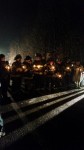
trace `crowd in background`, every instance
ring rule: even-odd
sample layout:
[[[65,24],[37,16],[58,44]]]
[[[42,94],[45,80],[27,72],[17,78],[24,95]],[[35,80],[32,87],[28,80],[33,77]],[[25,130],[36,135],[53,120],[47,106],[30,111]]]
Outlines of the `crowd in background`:
[[[80,88],[82,82],[84,77],[83,72],[84,69],[79,60],[75,62],[76,61],[71,61],[70,59],[58,60],[58,61],[54,59],[51,56],[50,58],[46,60],[46,58],[40,54],[38,54],[36,55],[34,60],[32,60],[31,56],[27,55],[22,63],[22,56],[19,54],[16,55],[14,59],[14,61],[11,66],[10,66],[9,62],[5,60],[5,56],[4,54],[0,54],[0,85],[1,83],[0,92],[0,104],[5,102],[7,99],[8,97],[7,92],[9,87],[11,90],[12,95],[16,95],[20,93],[22,89],[24,89],[25,92],[27,92],[31,89],[32,90],[44,88],[42,89],[46,90],[50,90],[61,87],[61,88],[65,86],[66,87],[68,87],[70,85],[75,85],[76,88]],[[5,134],[4,130],[3,129],[3,120],[0,114],[0,137],[4,136]],[[24,88],[22,88],[23,86]]]
[[[7,92],[8,88],[10,85],[10,79],[11,81],[11,90],[13,94],[15,94],[20,93],[23,83],[26,91],[31,87],[33,91],[36,88],[45,88],[45,89],[58,87],[61,86],[67,86],[72,83],[73,85],[73,83],[77,86],[75,87],[79,87],[81,86],[81,82],[83,78],[81,77],[83,72],[83,67],[80,62],[79,60],[75,62],[76,61],[72,61],[69,59],[65,59],[56,61],[56,60],[51,57],[46,60],[46,58],[40,54],[38,54],[36,55],[34,60],[32,60],[31,56],[26,56],[22,63],[22,56],[19,54],[16,55],[14,59],[14,61],[11,66],[10,66],[9,62],[5,60],[5,56],[4,54],[0,54],[0,75],[1,91],[1,95],[5,100],[7,97]]]

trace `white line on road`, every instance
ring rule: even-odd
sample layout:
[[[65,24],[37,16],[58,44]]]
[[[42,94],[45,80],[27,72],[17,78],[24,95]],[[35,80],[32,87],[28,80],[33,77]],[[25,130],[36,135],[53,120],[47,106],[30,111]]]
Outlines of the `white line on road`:
[[[15,101],[12,97],[9,92],[9,97],[11,97],[12,99],[12,103],[17,103],[17,105],[20,105],[20,108],[22,104],[22,107],[25,106],[34,104],[38,102],[40,102],[47,101],[47,100],[61,96],[63,96],[67,94],[70,94],[74,92],[78,92],[82,90],[84,90],[84,88],[80,88],[82,89],[76,89],[68,91],[60,92],[53,94],[51,94],[39,97],[30,99],[24,100],[20,102],[15,102]],[[3,105],[1,109],[2,113],[5,113],[12,110],[12,104],[9,104],[3,107]]]
[[[49,107],[64,100],[63,101],[74,96],[77,96],[78,94],[81,94],[84,93],[84,91],[81,91],[77,93],[62,98],[60,98],[50,102],[48,102],[48,103],[44,104],[43,105],[41,104],[41,106],[38,106],[30,110],[28,110],[24,112],[21,111],[21,109],[20,109],[22,106],[21,107],[20,106],[18,107],[18,105],[17,104],[12,104],[12,106],[14,107],[14,109],[19,115],[16,115],[12,117],[9,117],[9,118],[5,119],[5,121],[4,121],[5,124],[9,123],[19,118],[20,116],[21,120],[24,120],[24,118],[23,117],[26,117],[28,115],[32,113],[36,112],[45,108]],[[27,118],[26,121],[27,121]],[[25,122],[25,121],[22,121]],[[26,105],[27,106],[27,104]],[[24,105],[23,105],[24,106]]]

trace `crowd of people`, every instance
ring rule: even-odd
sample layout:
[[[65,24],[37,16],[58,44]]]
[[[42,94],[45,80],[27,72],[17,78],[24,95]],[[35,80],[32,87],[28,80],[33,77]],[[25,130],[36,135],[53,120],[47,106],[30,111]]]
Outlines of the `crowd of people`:
[[[51,89],[52,88],[60,86],[66,86],[72,83],[76,84],[77,87],[80,87],[81,81],[80,82],[81,72],[83,72],[83,67],[80,62],[80,61],[75,62],[71,62],[71,61],[66,59],[66,60],[56,62],[52,57],[47,60],[40,54],[37,54],[34,60],[32,60],[32,59],[29,55],[24,58],[23,63],[22,60],[22,56],[19,54],[16,55],[14,59],[14,61],[11,66],[10,66],[9,62],[5,60],[5,56],[4,54],[0,54],[0,74],[1,94],[1,98],[2,96],[4,100],[7,99],[7,92],[8,88],[10,85],[10,80],[12,81],[11,88],[12,93],[16,94],[21,91],[22,85],[23,83],[24,85],[25,90],[27,90],[32,86],[33,90],[35,88],[39,88],[43,87],[44,88],[49,88],[51,85]],[[31,83],[33,84],[30,84]]]
[[[0,91],[0,102],[4,103],[8,97],[7,94],[8,88],[10,87],[13,95],[18,94],[21,90],[22,89],[22,85],[24,85],[24,89],[27,93],[31,88],[33,90],[37,88],[51,89],[56,88],[54,87],[64,86],[68,87],[68,85],[73,84],[78,88],[80,88],[81,84],[81,82],[83,79],[83,78],[82,74],[84,69],[80,62],[81,61],[72,62],[68,59],[65,59],[61,61],[59,59],[58,61],[54,60],[51,56],[50,58],[46,60],[47,59],[40,54],[38,54],[36,55],[34,60],[33,61],[31,56],[27,55],[24,59],[22,63],[22,56],[19,54],[16,55],[14,59],[14,61],[11,66],[10,66],[9,62],[5,60],[5,56],[4,54],[0,54],[0,82],[1,86]],[[1,137],[5,135],[5,133],[3,130],[3,120],[1,116],[0,117],[0,125],[1,129],[0,136]],[[10,81],[11,81],[12,84],[10,85]]]

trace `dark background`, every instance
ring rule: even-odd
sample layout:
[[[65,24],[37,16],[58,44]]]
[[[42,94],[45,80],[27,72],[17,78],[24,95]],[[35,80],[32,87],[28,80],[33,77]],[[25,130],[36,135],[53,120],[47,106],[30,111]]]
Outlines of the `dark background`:
[[[0,49],[3,50],[8,51],[10,45],[13,40],[22,39],[23,35],[26,35],[26,33],[29,37],[32,33],[33,35],[33,37],[37,38],[38,43],[39,43],[38,39],[41,38],[47,47],[53,48],[53,45],[58,46],[61,44],[59,43],[63,43],[63,39],[65,42],[67,38],[69,40],[74,36],[76,40],[76,41],[79,40],[78,42],[83,41],[84,25],[84,3],[83,1],[75,0],[64,1],[64,0],[25,0],[18,1],[14,0],[8,0],[6,1],[0,0]],[[48,43],[50,42],[51,44],[49,45]],[[83,50],[83,45],[82,48]],[[55,42],[56,40],[56,44]]]

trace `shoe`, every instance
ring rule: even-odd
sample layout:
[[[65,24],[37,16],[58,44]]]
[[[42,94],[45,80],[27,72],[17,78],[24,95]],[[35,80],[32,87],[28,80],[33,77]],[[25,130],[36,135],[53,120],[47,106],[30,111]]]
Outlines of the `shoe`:
[[[6,133],[1,131],[0,134],[0,138],[6,135]]]

